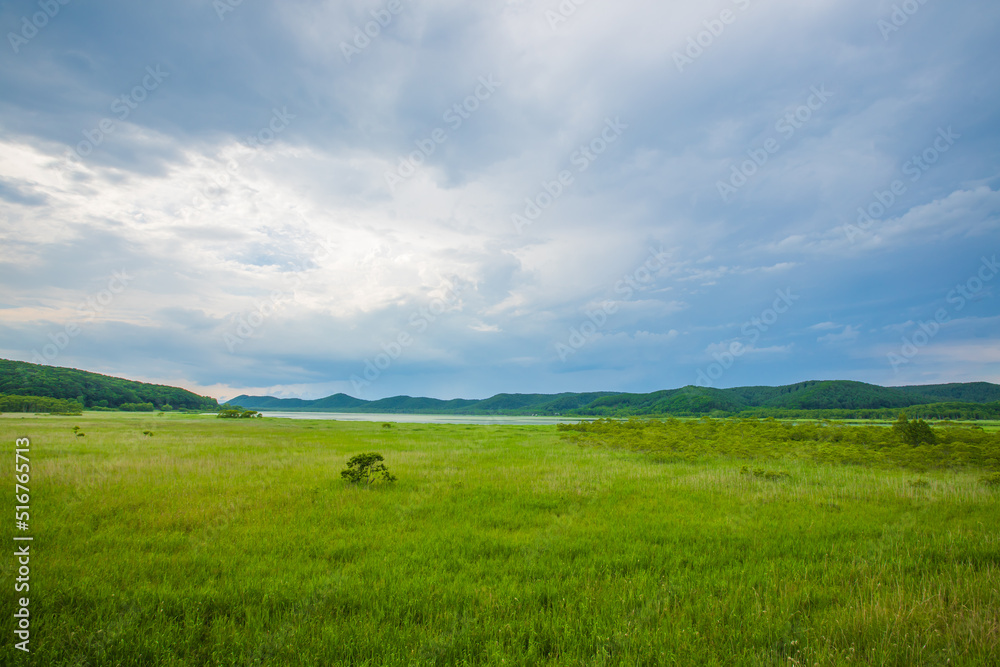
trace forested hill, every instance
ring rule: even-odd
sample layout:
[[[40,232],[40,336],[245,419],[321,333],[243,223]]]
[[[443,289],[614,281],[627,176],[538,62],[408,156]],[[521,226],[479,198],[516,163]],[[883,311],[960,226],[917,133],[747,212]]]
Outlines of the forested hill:
[[[385,413],[603,416],[686,415],[802,416],[811,412],[822,413],[815,416],[872,418],[893,417],[905,408],[913,415],[934,418],[1000,418],[1000,385],[982,382],[975,383],[887,387],[852,381],[810,381],[772,388],[764,386],[721,389],[692,386],[643,394],[603,392],[576,394],[501,394],[482,400],[417,398],[402,396],[370,401],[339,394],[316,400],[240,396],[229,401],[245,408],[258,410],[356,412]]]
[[[151,404],[157,409],[168,407],[179,409],[197,409],[216,410],[219,406],[216,399],[197,395],[189,391],[176,387],[138,382],[75,369],[50,366],[0,359],[0,396],[22,396],[72,400],[87,408],[118,408],[124,405]]]

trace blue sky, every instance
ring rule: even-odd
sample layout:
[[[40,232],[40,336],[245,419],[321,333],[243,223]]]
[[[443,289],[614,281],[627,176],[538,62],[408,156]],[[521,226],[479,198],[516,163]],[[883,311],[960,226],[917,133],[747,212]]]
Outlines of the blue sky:
[[[501,392],[648,391],[698,383],[722,387],[847,378],[888,385],[1000,380],[1000,267],[1000,5],[973,1],[729,0],[693,2],[542,0],[213,1],[141,2],[0,2],[0,356],[173,384],[221,398],[247,393],[314,398],[338,392],[371,399],[400,394],[477,398]]]

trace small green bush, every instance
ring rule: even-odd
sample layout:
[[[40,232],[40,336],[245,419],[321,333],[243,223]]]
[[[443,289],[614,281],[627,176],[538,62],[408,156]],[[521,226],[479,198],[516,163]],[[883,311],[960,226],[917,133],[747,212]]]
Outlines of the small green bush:
[[[341,472],[341,477],[351,483],[358,484],[371,485],[380,482],[390,483],[395,482],[397,478],[390,473],[383,462],[384,458],[380,453],[370,452],[357,455],[348,460],[346,469]]]

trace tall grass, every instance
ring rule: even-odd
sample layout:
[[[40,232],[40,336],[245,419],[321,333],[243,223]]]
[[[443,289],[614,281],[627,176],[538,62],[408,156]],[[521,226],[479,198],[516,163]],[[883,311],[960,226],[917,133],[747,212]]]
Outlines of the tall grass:
[[[696,460],[568,441],[553,427],[400,424],[386,430],[378,423],[195,418],[89,414],[83,417],[0,418],[0,443],[32,437],[32,656],[14,650],[12,617],[4,615],[0,663],[51,665],[463,665],[467,664],[552,665],[1000,664],[1000,505],[997,488],[981,482],[983,470],[869,467],[818,461],[789,454],[763,457],[699,454]],[[373,490],[344,484],[339,475],[350,455],[379,450],[399,482]],[[0,557],[4,583],[13,579],[13,556]],[[13,519],[2,524],[4,543],[12,545]],[[13,586],[5,584],[5,608],[14,609]],[[3,466],[13,489],[13,454]]]

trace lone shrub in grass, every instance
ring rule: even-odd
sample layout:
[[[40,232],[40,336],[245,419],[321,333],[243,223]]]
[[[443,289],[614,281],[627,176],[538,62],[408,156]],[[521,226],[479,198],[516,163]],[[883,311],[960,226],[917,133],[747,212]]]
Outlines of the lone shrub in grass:
[[[384,463],[384,458],[380,453],[370,452],[354,456],[347,462],[348,468],[341,471],[341,476],[350,483],[370,485],[380,481],[388,483],[394,482],[397,478],[389,472]]]

